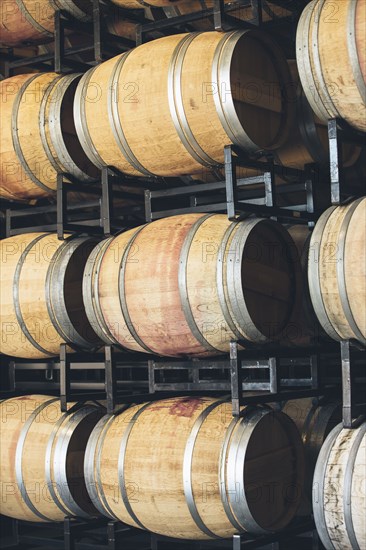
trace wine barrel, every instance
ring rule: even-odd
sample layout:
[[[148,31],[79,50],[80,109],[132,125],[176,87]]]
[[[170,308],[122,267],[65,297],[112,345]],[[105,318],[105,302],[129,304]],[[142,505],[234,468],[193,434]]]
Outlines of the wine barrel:
[[[319,118],[325,122],[331,118],[342,118],[353,127],[362,131],[366,131],[366,58],[365,53],[366,49],[365,0],[314,0],[305,7],[298,25],[296,41],[296,53],[299,72],[303,87],[308,100],[313,110]]]
[[[365,276],[366,254],[366,197],[352,202],[346,206],[332,207],[325,211],[319,219],[312,234],[309,252],[308,275],[310,293],[313,306],[319,321],[326,333],[335,340],[354,339],[366,345],[366,280]]]
[[[7,0],[0,3],[0,44],[11,47],[23,45],[25,43],[37,43],[41,44],[53,39],[55,27],[55,13],[58,9],[71,16],[81,21],[89,21],[92,13],[92,2],[88,0]]]
[[[327,550],[357,549],[361,550],[366,547],[366,523],[365,519],[366,497],[365,479],[366,465],[366,423],[363,423],[358,429],[343,429],[342,424],[338,425],[329,435],[322,448],[318,458],[315,470],[313,488],[313,501],[314,517],[317,530],[323,544]]]
[[[79,407],[73,406],[68,413],[61,412],[59,399],[41,395],[29,395],[6,399],[0,403],[0,416],[1,420],[0,441],[1,470],[0,474],[1,510],[2,514],[20,520],[39,522],[51,522],[63,521],[65,516],[77,516],[87,518],[98,515],[86,489],[83,468],[86,445],[90,434],[102,415],[102,408],[92,404],[86,404]]]
[[[87,155],[97,167],[112,166],[129,175],[176,176],[201,172],[202,166],[215,167],[224,163],[224,146],[233,143],[252,153],[265,149],[274,150],[286,140],[293,107],[282,98],[281,89],[290,78],[286,60],[277,45],[265,34],[253,29],[226,33],[212,32],[174,35],[154,40],[107,61],[87,72],[79,83],[75,98],[74,111],[77,133]]]
[[[281,410],[290,417],[295,423],[297,427],[304,445],[305,457],[305,479],[304,492],[300,510],[301,515],[310,515],[312,512],[312,486],[315,467],[317,459],[323,444],[328,435],[342,419],[342,407],[340,401],[327,399],[306,398],[287,401]]]
[[[0,161],[1,167],[0,196],[9,199],[31,199],[45,197],[55,192],[57,184],[57,173],[68,173],[81,181],[90,182],[97,177],[98,172],[85,155],[77,138],[72,114],[74,93],[81,75],[76,74],[61,76],[54,73],[19,75],[0,82],[0,94],[2,102],[2,117],[0,133]]]
[[[170,356],[189,356],[212,355],[228,352],[231,340],[265,343],[275,339],[285,325],[291,313],[294,289],[291,241],[285,229],[275,222],[252,217],[239,223],[229,221],[225,215],[188,214],[162,219],[128,231],[98,245],[91,255],[84,273],[84,302],[88,317],[100,337],[109,344],[117,344],[134,351]]]
[[[86,349],[96,348],[99,342],[85,314],[82,295],[82,280],[84,267],[88,257],[97,240],[90,237],[69,237],[63,241],[57,239],[57,235],[46,233],[32,233],[12,237],[2,240],[0,244],[0,261],[2,278],[0,311],[1,317],[1,352],[14,357],[35,358],[42,358],[58,355],[60,343],[66,343]]]
[[[285,414],[261,407],[249,408],[241,412],[244,416],[233,419],[230,403],[205,397],[178,397],[130,407],[119,415],[103,417],[92,433],[88,443],[85,458],[85,477],[92,501],[101,513],[130,525],[175,538],[192,539],[226,538],[240,532],[263,533],[276,531],[286,526],[294,516],[302,491],[304,461],[301,440],[293,423]]]

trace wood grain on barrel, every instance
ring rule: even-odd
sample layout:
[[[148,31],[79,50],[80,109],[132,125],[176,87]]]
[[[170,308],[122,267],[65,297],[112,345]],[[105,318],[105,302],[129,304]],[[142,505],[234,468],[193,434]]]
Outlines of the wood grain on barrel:
[[[332,118],[338,117],[342,118],[352,126],[362,131],[366,130],[366,106],[362,98],[365,93],[365,66],[366,28],[364,24],[365,0],[314,0],[305,9],[299,23],[297,35],[297,59],[300,70],[300,76],[308,99],[313,108],[323,121]]]
[[[289,76],[286,63],[277,47],[263,35],[248,31],[224,34],[215,32],[192,35],[174,35],[155,40],[108,61],[93,69],[80,83],[75,106],[78,134],[90,159],[102,165],[114,166],[123,172],[133,175],[147,173],[164,176],[200,173],[205,165],[215,166],[223,162],[223,148],[234,140],[244,142],[243,127],[251,141],[251,145],[242,146],[251,149],[276,149],[286,140],[292,108],[281,99],[280,87],[286,85]],[[230,131],[221,123],[219,111],[223,108],[231,112],[226,116]],[[219,54],[221,39],[229,39],[222,48],[227,58],[223,62],[224,53]],[[213,75],[216,54],[219,59],[218,75]],[[254,63],[253,51],[258,53],[261,63]],[[184,52],[182,41],[193,38]],[[85,133],[89,133],[92,145],[85,143]],[[97,162],[92,151],[93,146],[97,152]],[[117,64],[122,64],[114,75]]]
[[[99,322],[102,332],[105,324],[115,340],[128,349],[170,356],[198,356],[229,351],[230,340],[242,335],[252,342],[267,342],[277,338],[287,323],[291,313],[294,286],[291,242],[285,230],[274,222],[251,218],[237,223],[229,222],[224,215],[190,214],[165,218],[118,235],[106,247],[98,273],[96,263],[93,268],[93,278],[98,278],[97,286],[102,318]],[[84,298],[91,307],[95,306],[95,297],[85,294]],[[93,323],[98,316],[97,312],[88,316]],[[90,285],[86,285],[84,293],[91,293]]]
[[[112,514],[127,524],[136,525],[122,498],[119,485],[121,481],[121,444],[127,429],[131,428],[126,446],[123,475],[129,504],[141,527],[168,536],[191,539],[208,539],[210,535],[202,531],[195,523],[188,506],[185,491],[187,472],[183,471],[188,439],[200,415],[209,407],[214,405],[215,399],[203,397],[194,398],[180,397],[150,403],[134,420],[134,414],[144,406],[133,406],[112,419],[107,425],[100,455],[100,465],[96,465],[94,456],[94,476],[99,472],[101,485],[106,500]],[[261,418],[248,428],[249,441],[244,462],[239,464],[244,476],[244,485],[254,520],[265,530],[276,530],[288,523],[294,515],[298,500],[287,503],[284,493],[291,484],[297,483],[302,487],[302,452],[295,426],[281,413],[264,414]],[[229,474],[225,467],[226,458],[222,453],[223,442],[232,418],[230,403],[217,403],[202,423],[197,435],[193,451],[191,469],[192,492],[197,511],[204,525],[218,537],[228,537],[238,531],[230,522],[223,505],[219,489],[220,479],[220,467],[224,467],[223,490],[224,494],[231,489],[227,486]],[[238,503],[245,509],[245,499],[239,486],[231,501]],[[229,440],[228,452],[232,461],[234,451],[230,450],[240,426],[238,421]],[[276,487],[272,499],[266,499],[269,483]],[[242,441],[241,452],[246,447]]]
[[[323,543],[328,550],[343,550],[347,548],[355,548],[357,543],[360,549],[365,547],[366,539],[366,524],[364,512],[366,501],[365,450],[366,437],[365,432],[365,423],[356,429],[345,429],[339,424],[328,437],[318,459],[314,476],[313,495],[313,502],[316,526]]]
[[[66,515],[75,515],[75,504],[80,507],[80,514],[85,516],[96,511],[91,503],[85,488],[83,473],[83,461],[87,438],[100,417],[100,411],[96,406],[82,407],[78,412],[68,415],[61,411],[59,399],[38,395],[31,395],[7,399],[0,403],[1,431],[0,435],[1,471],[2,513],[16,519],[32,521],[62,521]],[[59,474],[61,469],[65,469],[65,477]]]

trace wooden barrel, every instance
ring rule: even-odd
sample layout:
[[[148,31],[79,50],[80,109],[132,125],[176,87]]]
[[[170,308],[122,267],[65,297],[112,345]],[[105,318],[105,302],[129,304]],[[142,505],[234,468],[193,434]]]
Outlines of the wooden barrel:
[[[308,100],[312,108],[318,117],[325,122],[331,118],[341,118],[357,129],[366,131],[366,88],[365,84],[366,74],[366,33],[365,16],[366,0],[314,0],[305,7],[298,25],[296,41],[298,68],[303,87]]]
[[[92,11],[92,2],[88,0],[44,0],[40,1],[32,0],[8,0],[0,2],[0,44],[11,47],[16,46],[20,46],[25,43],[43,43],[53,39],[55,27],[54,21],[56,9],[59,9],[68,15],[73,17],[81,21],[89,21]]]
[[[98,172],[85,155],[76,135],[73,117],[73,101],[76,87],[81,75],[76,74],[61,76],[54,73],[19,75],[0,82],[0,93],[2,104],[2,117],[0,135],[0,169],[1,173],[0,196],[9,199],[29,199],[45,197],[55,192],[57,184],[57,173],[68,173],[81,181],[90,182],[97,177]]]
[[[227,538],[239,532],[263,533],[276,531],[286,526],[294,516],[302,492],[303,476],[303,452],[301,440],[293,423],[285,414],[261,407],[249,408],[242,412],[242,417],[232,418],[231,403],[205,397],[180,397],[139,405],[135,405],[116,416],[106,416],[98,423],[89,440],[85,457],[85,476],[92,501],[101,513],[130,525],[175,538],[194,539]]]
[[[311,107],[303,89],[298,72],[297,66],[295,61],[289,62],[293,83],[293,95],[292,100],[296,101],[296,115],[293,120],[293,124],[287,141],[275,154],[277,162],[285,166],[300,169],[304,169],[305,165],[316,163],[324,167],[328,167],[329,163],[329,147],[328,130],[326,122],[319,119]],[[355,144],[344,142],[342,148],[342,161],[344,169],[348,169],[354,166],[360,159],[362,152],[362,148]],[[347,181],[349,181],[350,170],[346,170]],[[291,101],[291,95],[289,91],[289,99]]]
[[[317,459],[323,444],[328,435],[342,419],[342,407],[340,401],[327,399],[306,398],[287,401],[281,410],[295,422],[304,445],[305,457],[305,481],[304,492],[300,510],[301,515],[310,515],[312,512],[312,489],[313,477]]]
[[[1,352],[13,357],[41,358],[59,355],[59,345],[64,342],[86,349],[94,348],[100,343],[87,319],[83,305],[82,290],[82,280],[84,267],[91,250],[97,242],[95,238],[85,237],[70,237],[63,241],[57,239],[56,234],[42,233],[32,233],[12,237],[2,240],[0,244],[0,260],[2,278],[0,311],[1,315]]]
[[[281,89],[290,79],[287,63],[277,45],[266,34],[251,30],[226,33],[212,32],[174,35],[154,40],[107,61],[87,72],[79,83],[75,98],[74,115],[79,138],[88,157],[97,167],[112,166],[129,175],[176,176],[201,172],[202,166],[216,167],[224,162],[224,146],[234,142],[250,154],[263,149],[277,149],[286,140],[293,107],[282,98]]]
[[[327,550],[337,550],[350,549],[361,550],[366,547],[366,523],[365,519],[366,499],[366,423],[363,423],[358,429],[346,429],[340,424],[330,433],[323,446],[319,455],[315,470],[313,488],[313,501],[314,517],[317,530],[323,544]]]
[[[365,275],[366,255],[366,198],[361,198],[345,206],[337,207],[332,207],[325,211],[319,219],[312,234],[309,251],[308,275],[310,294],[314,309],[320,323],[329,336],[335,340],[354,339],[366,345],[366,279]]]
[[[30,395],[6,399],[0,403],[0,416],[1,420],[0,441],[1,470],[0,474],[1,510],[2,514],[16,519],[39,522],[62,521],[65,516],[77,516],[87,518],[98,515],[97,511],[89,497],[86,487],[83,471],[85,450],[89,436],[100,418],[103,409],[89,403],[79,407],[74,407],[67,413],[61,412],[59,399],[41,395]]]
[[[294,289],[291,241],[285,229],[275,222],[253,218],[237,223],[230,222],[225,215],[188,214],[162,219],[141,227],[132,229],[98,245],[88,261],[84,275],[84,300],[88,318],[100,337],[107,343],[116,343],[130,350],[170,356],[196,356],[228,352],[231,339],[259,343],[270,342],[281,332],[291,314]]]

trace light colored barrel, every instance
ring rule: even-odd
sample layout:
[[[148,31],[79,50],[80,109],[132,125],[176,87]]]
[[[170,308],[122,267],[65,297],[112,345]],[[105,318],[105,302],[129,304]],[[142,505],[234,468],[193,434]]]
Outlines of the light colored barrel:
[[[85,476],[92,501],[101,513],[130,525],[175,538],[194,539],[227,538],[238,532],[263,533],[276,531],[286,526],[294,516],[302,490],[303,476],[303,449],[295,426],[287,416],[261,407],[242,411],[243,417],[232,418],[230,403],[204,397],[195,398],[179,397],[131,407],[117,416],[106,416],[98,423],[89,440],[85,458]]]
[[[338,425],[329,435],[324,444],[319,455],[315,470],[313,486],[313,501],[314,517],[317,530],[323,544],[327,550],[342,550],[346,549],[361,550],[366,547],[366,423],[363,423],[358,429],[343,429],[342,424]]]
[[[333,207],[325,211],[319,219],[312,234],[309,251],[308,275],[310,294],[314,309],[320,323],[329,336],[335,340],[354,339],[366,344],[366,222],[366,198],[361,198],[345,206]]]
[[[102,409],[88,404],[75,408],[68,413],[61,413],[59,399],[41,395],[31,395],[6,399],[0,403],[0,415],[1,421],[0,440],[1,468],[0,473],[1,513],[12,518],[36,522],[63,521],[65,516],[76,516],[88,518],[99,514],[90,499],[86,489],[83,468],[85,450],[90,434],[100,418]]]
[[[277,45],[266,35],[258,31],[246,30],[227,33],[210,32],[174,35],[154,40],[107,61],[87,72],[79,83],[75,99],[74,114],[78,136],[88,157],[97,167],[112,166],[127,174],[169,176],[199,173],[204,167],[216,167],[224,162],[224,146],[234,142],[250,154],[263,149],[277,149],[286,139],[293,108],[281,95],[281,89],[290,79],[287,63]]]
[[[0,82],[1,111],[0,148],[0,197],[16,200],[42,198],[55,192],[57,185],[57,173],[69,174],[81,181],[90,182],[97,177],[98,172],[85,155],[76,135],[73,117],[73,101],[76,87],[81,75],[76,74],[61,76],[53,73],[19,75]]]
[[[366,4],[365,0],[314,0],[305,7],[298,25],[296,41],[298,69],[306,96],[312,108],[319,118],[325,122],[331,118],[341,118],[360,131],[366,131],[366,87],[365,83],[366,75],[366,35],[365,14]]]
[[[42,233],[31,233],[8,238],[1,241],[0,246],[1,274],[2,278],[0,311],[1,315],[1,352],[13,357],[40,358],[58,355],[60,344],[65,343],[86,349],[96,348],[99,342],[85,314],[82,295],[82,280],[84,267],[88,257],[97,240],[89,237],[70,237],[63,241],[58,240],[56,234]]]
[[[127,349],[169,356],[186,356],[212,355],[228,352],[231,340],[265,343],[275,339],[287,322],[292,310],[294,287],[291,241],[286,231],[275,222],[253,218],[236,223],[230,222],[225,215],[188,214],[159,220],[147,225],[127,231],[106,242],[99,244],[88,260],[84,276],[84,302],[89,319],[93,326],[99,326],[98,334],[106,343],[118,343]]]
[[[15,46],[19,46],[25,43],[39,43],[41,44],[53,39],[55,27],[54,23],[55,13],[57,9],[61,10],[68,15],[81,21],[85,21],[89,20],[92,13],[92,2],[88,0],[7,0],[0,3],[0,44],[11,47]]]

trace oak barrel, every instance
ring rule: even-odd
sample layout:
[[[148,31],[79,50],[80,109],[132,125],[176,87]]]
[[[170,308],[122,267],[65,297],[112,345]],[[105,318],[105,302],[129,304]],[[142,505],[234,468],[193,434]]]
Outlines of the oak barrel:
[[[354,339],[366,345],[366,197],[352,202],[346,206],[332,207],[325,211],[319,219],[312,234],[309,251],[308,274],[309,286],[312,303],[320,324],[330,337],[339,341],[345,339]]]
[[[63,521],[65,516],[76,516],[88,518],[99,514],[90,499],[86,489],[83,471],[84,457],[87,441],[94,427],[100,418],[102,409],[93,404],[88,404],[70,409],[68,413],[61,412],[59,399],[41,395],[29,395],[6,399],[0,403],[0,416],[1,420],[0,441],[1,468],[0,472],[1,510],[2,514],[16,519],[36,522]]]
[[[327,550],[342,550],[346,549],[361,550],[366,547],[366,520],[365,515],[366,499],[366,422],[356,429],[346,429],[340,424],[332,430],[325,442],[319,455],[315,470],[313,486],[313,501],[314,517],[317,530],[323,544]]]
[[[365,83],[366,75],[366,31],[365,18],[366,0],[314,0],[305,7],[297,27],[296,46],[297,50],[296,54],[300,77],[307,98],[314,111],[321,120],[326,121],[331,118],[341,118],[354,127],[362,131],[366,131],[366,87]]]
[[[82,280],[84,267],[88,257],[97,240],[90,237],[69,237],[62,241],[57,239],[57,235],[48,233],[29,233],[4,239],[0,244],[0,260],[2,281],[0,306],[1,322],[1,352],[14,357],[35,358],[42,358],[58,355],[60,344],[65,342],[83,349],[91,349],[97,346],[99,342],[85,314],[82,295]]]
[[[285,229],[278,223],[253,217],[237,223],[229,221],[225,215],[186,214],[158,220],[147,225],[130,230],[97,245],[88,260],[84,274],[84,301],[88,318],[105,343],[118,344],[130,350],[169,356],[187,356],[212,355],[228,352],[231,340],[265,343],[275,339],[285,326],[291,314],[295,287],[291,240]]]
[[[232,418],[231,403],[207,397],[178,397],[140,405],[134,405],[116,416],[104,416],[90,436],[85,456],[85,476],[92,501],[101,513],[130,525],[175,538],[196,539],[224,538],[240,532],[261,533],[276,531],[286,526],[294,516],[302,491],[304,462],[302,445],[296,427],[286,415],[259,406],[242,411],[243,417]]]
[[[96,178],[98,173],[84,153],[76,135],[73,117],[73,101],[76,87],[81,75],[75,74],[61,76],[53,73],[19,75],[0,82],[0,96],[2,103],[1,111],[2,115],[0,133],[0,197],[17,200],[42,198],[55,192],[57,184],[57,173],[69,174],[81,181],[89,182]]]
[[[89,0],[8,0],[0,2],[0,44],[11,47],[16,46],[20,46],[24,43],[43,43],[54,39],[55,21],[55,12],[59,9],[66,14],[75,18],[81,21],[86,21],[90,20],[92,12],[92,2]]]
[[[175,176],[200,172],[203,167],[216,167],[224,163],[224,146],[234,142],[250,154],[263,149],[275,150],[286,140],[293,107],[282,96],[282,88],[290,79],[287,63],[280,49],[267,35],[255,30],[245,30],[226,33],[211,32],[174,35],[154,40],[107,61],[87,72],[79,83],[75,99],[74,114],[78,136],[88,157],[97,167],[112,166],[127,174],[134,175]]]

